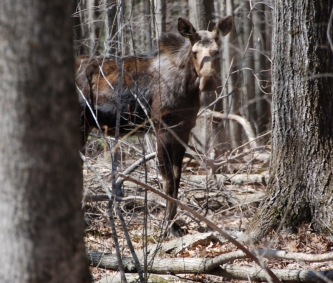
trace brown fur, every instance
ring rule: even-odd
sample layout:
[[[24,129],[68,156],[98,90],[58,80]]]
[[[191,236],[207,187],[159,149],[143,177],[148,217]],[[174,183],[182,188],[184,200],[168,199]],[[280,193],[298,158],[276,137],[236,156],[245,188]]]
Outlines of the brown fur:
[[[216,87],[215,58],[219,47],[219,30],[225,35],[230,31],[232,24],[231,16],[221,19],[212,32],[204,31],[196,32],[191,23],[182,18],[178,18],[178,30],[183,37],[175,34],[165,34],[159,40],[157,50],[149,56],[127,57],[123,59],[123,72],[120,132],[128,132],[151,117],[156,129],[159,169],[162,176],[164,192],[177,199],[181,172],[181,165],[185,150],[184,144],[188,143],[190,131],[195,126],[196,116],[199,109],[199,99],[200,91],[214,91]],[[79,98],[82,108],[81,121],[82,145],[83,147],[91,128],[97,126],[92,113],[86,105],[87,100],[100,126],[106,125],[110,128],[115,128],[116,115],[117,111],[116,104],[118,77],[118,68],[116,60],[109,58],[90,58],[86,56],[77,58],[76,63],[77,76],[76,81],[79,91]],[[171,220],[175,217],[177,208],[174,204],[168,202],[166,211],[167,219]],[[170,231],[179,236],[182,232],[178,225],[174,223]]]

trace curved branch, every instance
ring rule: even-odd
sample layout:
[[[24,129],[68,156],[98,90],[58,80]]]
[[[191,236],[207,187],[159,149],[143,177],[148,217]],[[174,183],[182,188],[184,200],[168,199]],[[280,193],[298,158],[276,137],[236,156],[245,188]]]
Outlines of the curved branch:
[[[257,147],[256,137],[252,129],[250,124],[247,120],[242,117],[238,115],[233,114],[229,114],[221,113],[207,109],[206,111],[206,115],[210,115],[214,117],[214,118],[221,119],[221,120],[226,119],[233,120],[237,122],[242,126],[247,137],[250,143],[251,148],[253,147]]]
[[[135,170],[143,163],[154,158],[155,158],[156,154],[157,153],[153,152],[141,158],[135,162],[123,172],[122,174],[126,175],[131,173]],[[122,196],[123,194],[121,189],[122,183],[123,185],[124,178],[120,177],[118,177],[116,181],[116,186],[117,196]]]

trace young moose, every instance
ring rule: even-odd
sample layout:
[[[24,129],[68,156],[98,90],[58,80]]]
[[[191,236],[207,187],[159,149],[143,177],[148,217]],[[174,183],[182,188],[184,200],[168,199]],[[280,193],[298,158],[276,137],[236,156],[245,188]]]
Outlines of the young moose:
[[[159,170],[163,180],[163,188],[166,194],[176,199],[178,195],[178,191],[181,174],[182,161],[185,151],[184,144],[188,143],[190,131],[195,125],[197,113],[199,109],[199,97],[200,91],[209,92],[215,91],[217,87],[215,65],[215,61],[219,51],[219,40],[220,34],[227,35],[232,27],[232,16],[227,16],[218,22],[212,32],[206,31],[197,31],[187,19],[178,18],[178,30],[181,36],[170,33],[163,35],[158,42],[158,49],[149,56],[132,56],[123,58],[123,76],[121,104],[120,133],[128,132],[139,125],[149,125],[146,120],[150,119],[154,124],[157,140]],[[79,99],[82,107],[81,120],[81,126],[82,148],[85,144],[87,137],[92,127],[97,126],[91,111],[95,114],[100,126],[107,125],[109,129],[115,129],[117,97],[118,69],[116,59],[79,57],[76,62],[77,73],[76,82],[79,89]],[[172,221],[175,216],[177,208],[174,204],[168,202],[166,210],[167,219]],[[171,227],[171,232],[175,235],[181,235],[183,230],[174,222]]]

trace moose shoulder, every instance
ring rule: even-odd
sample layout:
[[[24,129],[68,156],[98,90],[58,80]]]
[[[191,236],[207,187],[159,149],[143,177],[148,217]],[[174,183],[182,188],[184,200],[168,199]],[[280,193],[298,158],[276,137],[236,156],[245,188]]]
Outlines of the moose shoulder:
[[[219,51],[220,41],[220,34],[227,35],[232,27],[232,17],[228,16],[220,20],[212,31],[197,31],[187,19],[178,18],[178,30],[181,35],[166,33],[158,40],[158,49],[148,56],[134,56],[123,58],[123,76],[121,104],[120,133],[127,132],[138,126],[142,127],[150,117],[153,122],[156,132],[157,141],[159,170],[163,180],[163,188],[166,194],[176,199],[178,195],[182,161],[185,151],[184,144],[188,143],[190,131],[194,127],[199,106],[199,97],[200,91],[210,92],[216,90],[217,85],[216,80],[215,62]],[[100,58],[78,57],[76,61],[76,82],[79,92],[79,99],[82,110],[80,119],[81,123],[81,144],[83,148],[91,128],[98,126],[94,117],[95,113],[100,126],[106,125],[110,129],[115,128],[117,110],[116,106],[118,77],[118,69],[116,60],[109,58]],[[168,202],[166,210],[167,219],[171,221],[175,217],[177,208],[174,204]],[[176,235],[181,235],[182,231],[177,224],[173,223],[171,227],[171,232]]]

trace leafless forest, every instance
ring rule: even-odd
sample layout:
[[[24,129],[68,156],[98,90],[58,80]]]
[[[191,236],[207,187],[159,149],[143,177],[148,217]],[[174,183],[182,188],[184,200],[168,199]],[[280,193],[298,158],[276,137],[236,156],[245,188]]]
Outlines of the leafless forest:
[[[162,33],[169,32],[177,33],[177,18],[181,16],[190,20],[197,30],[211,29],[220,18],[233,14],[234,24],[231,33],[224,38],[219,58],[218,89],[213,93],[202,93],[196,126],[193,130],[183,163],[179,201],[191,210],[181,207],[176,219],[189,234],[180,239],[165,236],[166,226],[164,219],[165,199],[155,194],[152,189],[161,189],[161,182],[155,158],[156,140],[151,131],[123,136],[118,139],[105,135],[108,129],[91,132],[84,158],[84,197],[81,205],[85,208],[86,234],[86,245],[92,265],[91,269],[95,282],[111,282],[124,281],[124,272],[128,281],[134,280],[154,282],[183,282],[187,280],[203,282],[233,282],[274,281],[257,265],[215,229],[208,223],[213,222],[218,228],[228,232],[233,237],[240,235],[246,228],[264,194],[268,179],[268,173],[271,150],[271,87],[272,27],[274,19],[274,1],[212,0],[186,0],[176,1],[154,0],[113,1],[84,0],[73,2],[73,13],[75,48],[75,55],[124,56],[150,53],[155,48],[156,42]],[[307,260],[305,253],[320,254],[330,250],[332,245],[326,238],[313,234],[310,225],[298,227],[298,234],[271,234],[258,244],[248,243],[245,247],[259,257],[264,253],[262,249],[267,249],[263,263],[273,270],[280,280],[291,282],[313,282],[311,272],[324,275],[324,270],[332,269],[328,261],[333,257],[318,259],[314,255]],[[124,195],[118,202],[109,202],[110,190],[117,184],[121,184]],[[119,158],[116,167],[112,162],[115,152]],[[197,212],[201,217],[193,215],[190,210]],[[123,264],[119,264],[119,257],[123,258]],[[282,250],[290,252],[289,258]],[[136,274],[132,279],[129,273]],[[137,266],[141,262],[142,270]]]

